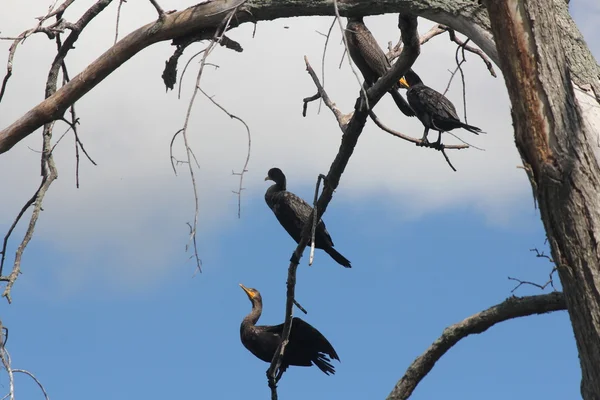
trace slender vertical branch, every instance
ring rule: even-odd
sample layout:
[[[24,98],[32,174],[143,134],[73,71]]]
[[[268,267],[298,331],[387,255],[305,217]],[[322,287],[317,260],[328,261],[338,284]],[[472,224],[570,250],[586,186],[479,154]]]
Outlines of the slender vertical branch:
[[[334,192],[337,188],[341,177],[348,163],[364,127],[369,113],[363,106],[363,101],[357,101],[354,112],[348,123],[340,127],[343,132],[341,144],[337,154],[324,181],[324,188],[308,220],[305,225],[299,242],[291,258],[288,270],[286,312],[281,344],[275,354],[267,372],[268,382],[271,392],[271,400],[277,400],[276,384],[282,373],[278,372],[289,337],[292,320],[297,268],[303,253],[309,242],[314,219],[320,220],[332,198]],[[417,29],[417,17],[410,15],[399,15],[399,25],[404,43],[404,50],[398,60],[390,70],[370,88],[365,92],[370,104],[373,108],[383,96],[406,72],[413,64],[419,53],[419,39]],[[311,75],[323,100],[328,98],[315,73]],[[361,91],[361,100],[364,95]]]

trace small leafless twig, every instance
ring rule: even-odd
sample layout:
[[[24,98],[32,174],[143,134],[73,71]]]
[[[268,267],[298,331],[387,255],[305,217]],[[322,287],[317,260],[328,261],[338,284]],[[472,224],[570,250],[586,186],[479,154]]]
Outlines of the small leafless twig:
[[[507,279],[518,282],[518,285],[511,290],[511,293],[514,293],[520,286],[525,285],[529,285],[537,287],[542,290],[543,290],[549,285],[551,285],[554,290],[552,275],[556,269],[556,267],[555,266],[550,274],[550,279],[545,284],[541,285],[534,282],[528,281],[524,281],[516,278],[510,277]]]
[[[454,30],[450,29],[446,29],[449,32],[450,40],[457,44],[465,50],[470,52],[479,56],[486,65],[487,68],[491,75],[496,78],[497,76],[493,67],[492,63],[486,55],[479,49],[467,45],[468,39],[464,42],[458,38]]]
[[[307,312],[294,298],[294,305],[305,314],[307,314]]]
[[[432,27],[429,31],[424,34],[420,36],[419,41],[421,45],[426,43],[433,38],[447,31],[449,28],[444,25],[439,24]],[[391,62],[397,58],[400,54],[403,46],[401,37],[400,37],[397,44],[392,47],[392,43],[388,41],[388,52],[386,56]]]
[[[314,258],[315,244],[315,240],[316,228],[318,224],[318,220],[315,218],[313,218],[311,233],[311,241],[309,261],[309,266],[313,266],[312,265]],[[322,180],[326,179],[325,175],[319,174],[316,185],[313,203],[313,210],[317,211],[317,205],[318,197],[320,186]]]
[[[537,248],[533,248],[528,251],[536,253],[536,258],[546,258],[549,262],[553,264],[553,267],[549,274],[548,281],[543,284],[539,284],[534,282],[526,281],[521,280],[516,278],[508,277],[508,279],[518,282],[517,286],[511,290],[511,293],[514,293],[520,286],[525,285],[529,285],[537,287],[543,291],[549,284],[556,292],[553,281],[553,276],[557,269],[553,259],[542,251],[541,253]]]
[[[115,29],[115,33],[114,44],[116,44],[118,40],[119,30],[120,19],[121,11],[122,4],[127,2],[127,0],[119,0],[119,3],[117,9],[117,13]]]
[[[369,116],[378,127],[388,133],[394,136],[415,144],[420,147],[431,148],[438,150],[437,146],[433,143],[428,142],[426,143],[419,139],[409,136],[397,131],[393,130],[382,123],[375,113],[371,110],[369,112]],[[467,143],[463,145],[444,145],[445,149],[453,149],[457,150],[466,149],[470,147]]]
[[[326,52],[328,47],[328,43],[331,35],[331,33],[336,22],[336,18],[335,17],[332,21],[332,22],[326,35],[326,40],[325,40],[321,63],[322,70],[321,79],[323,87],[325,87],[325,64]],[[318,113],[320,114],[322,103],[320,100],[319,104]]]
[[[43,393],[46,400],[49,400],[49,397],[44,387],[38,379],[30,372],[26,370],[20,369],[12,369],[13,373],[22,373],[27,375],[32,378],[41,390]]]
[[[198,189],[193,167],[190,158],[195,157],[190,146],[188,138],[188,128],[192,109],[197,95],[200,90],[200,82],[206,63],[207,58],[215,48],[221,41],[239,7],[246,3],[242,1],[230,11],[224,19],[221,25],[215,31],[211,42],[204,53],[201,61],[194,89],[187,110],[183,128],[181,132],[184,140],[184,144],[186,152],[186,158],[194,195],[195,208],[193,224],[188,224],[190,227],[190,240],[194,245],[195,257],[198,271],[201,271],[201,265],[196,243],[196,237],[199,214],[199,200]]]
[[[38,33],[43,33],[47,35],[49,39],[54,39],[57,32],[62,32],[63,27],[67,27],[66,22],[62,20],[62,15],[67,8],[75,1],[73,0],[67,0],[54,11],[57,1],[51,4],[46,15],[45,16],[37,17],[38,23],[36,27],[25,31],[15,38],[0,38],[6,40],[13,40],[13,42],[9,49],[9,54],[7,64],[7,71],[2,83],[0,90],[0,103],[4,95],[8,81],[12,75],[13,63],[14,57],[18,47],[22,43],[31,35]],[[43,26],[45,21],[56,15],[57,17],[57,21],[49,26]],[[68,27],[73,28],[69,23]]]
[[[347,58],[351,69],[361,89],[360,89],[365,101],[367,109],[371,108],[370,107],[368,101],[368,97],[365,89],[362,84],[363,80],[356,70],[356,69],[352,61],[350,55]],[[348,46],[347,39],[345,33],[345,29],[342,25],[341,18],[339,11],[337,0],[334,0],[334,9],[337,21],[342,35],[342,39],[345,49],[345,53],[349,54],[348,50]],[[305,59],[306,62],[306,56]]]
[[[55,120],[45,124],[42,134],[43,142],[41,161],[41,169],[42,181],[35,193],[22,209],[5,237],[0,264],[0,282],[7,282],[2,296],[11,304],[11,290],[20,272],[22,257],[25,249],[32,238],[42,207],[42,203],[46,193],[53,182],[59,175],[53,157],[52,137]],[[58,49],[57,53],[51,65],[46,83],[45,99],[51,97],[57,90],[58,73],[62,68],[64,75],[63,79],[68,80],[68,76],[64,67],[64,60],[68,52],[72,49],[81,32],[86,26],[93,19],[107,7],[111,0],[99,0],[90,7],[75,24],[69,24],[71,32],[63,44],[60,39],[60,32],[54,32]],[[16,251],[12,272],[7,276],[1,275],[5,259],[7,242],[15,227],[25,211],[33,204],[33,210],[28,227],[22,240]],[[57,19],[57,25],[61,20],[63,10],[55,14]],[[66,1],[63,6],[67,7],[70,3]],[[43,16],[40,21],[40,24],[45,20]]]
[[[307,98],[303,99],[303,116],[306,116],[307,105],[308,103],[317,99],[322,98],[325,104],[333,113],[342,131],[345,131],[345,127],[347,118],[337,107],[329,97],[324,88],[321,84],[316,74],[312,68],[308,60],[307,56],[304,56],[307,71],[313,80],[317,88],[318,92],[317,94]]]
[[[156,0],[149,0],[151,3],[155,8],[158,14],[160,22],[161,21],[165,20],[166,14]]]
[[[179,80],[178,95],[178,99],[182,98],[181,97],[181,90],[183,78],[188,67],[192,60],[199,55],[203,53],[208,49],[206,48],[205,48],[193,55],[186,63],[182,72],[181,76]]]
[[[450,160],[445,151],[445,149],[465,149],[470,147],[467,145],[448,145],[425,142],[419,139],[414,138],[409,136],[393,130],[389,128],[383,124],[372,110],[368,112],[370,117],[379,128],[393,135],[394,136],[413,143],[420,147],[432,148],[441,152],[451,169],[456,172],[456,168],[452,164]]]
[[[247,154],[244,165],[241,172],[235,172],[233,170],[231,174],[239,176],[239,186],[237,191],[232,192],[238,196],[238,218],[241,218],[241,194],[243,189],[243,179],[245,174],[248,170],[248,165],[250,160],[251,150],[251,133],[249,127],[244,120],[234,115],[227,111],[224,107],[214,100],[213,96],[210,96],[200,88],[198,88],[210,101],[225,113],[232,119],[237,120],[243,124],[246,130],[247,134],[248,143]]]

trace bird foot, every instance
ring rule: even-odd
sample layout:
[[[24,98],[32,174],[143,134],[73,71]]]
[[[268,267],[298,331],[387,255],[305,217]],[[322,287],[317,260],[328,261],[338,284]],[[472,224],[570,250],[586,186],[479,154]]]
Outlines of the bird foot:
[[[440,142],[439,141],[434,143],[433,143],[428,147],[430,147],[439,151],[440,151],[444,150],[445,146]]]

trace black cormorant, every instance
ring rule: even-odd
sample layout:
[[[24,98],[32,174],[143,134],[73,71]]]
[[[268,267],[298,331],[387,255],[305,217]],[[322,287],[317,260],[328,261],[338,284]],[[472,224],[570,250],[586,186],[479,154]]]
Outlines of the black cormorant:
[[[273,168],[269,170],[265,181],[270,180],[276,182],[266,190],[265,196],[265,200],[267,204],[271,209],[280,223],[292,238],[298,243],[301,239],[302,230],[304,226],[309,219],[313,209],[308,203],[293,193],[286,190],[286,178],[283,172],[278,168]],[[323,250],[333,258],[336,262],[345,267],[350,268],[351,262],[334,249],[332,240],[322,219],[317,225],[315,235],[315,247]]]
[[[443,95],[435,90],[423,84],[419,76],[411,69],[400,80],[401,86],[408,88],[407,95],[408,102],[425,128],[422,140],[424,143],[428,143],[427,137],[429,129],[437,130],[439,134],[436,144],[439,146],[441,142],[441,133],[447,131],[457,128],[463,128],[475,134],[482,132],[481,128],[466,124],[460,121],[455,108],[451,101]]]
[[[348,45],[348,52],[354,63],[359,69],[364,77],[367,88],[371,86],[391,68],[390,62],[363,21],[363,17],[349,17],[345,31],[346,40]],[[399,109],[407,116],[415,116],[415,113],[406,101],[398,91],[397,85],[389,89],[389,91]]]
[[[335,373],[335,369],[330,360],[334,359],[339,361],[339,357],[330,343],[319,331],[300,318],[294,317],[292,322],[289,341],[285,349],[284,354],[276,381],[278,381],[288,366],[310,366],[314,364],[327,375]],[[240,285],[252,303],[252,311],[243,320],[240,327],[240,335],[242,344],[256,357],[266,362],[270,363],[281,341],[284,324],[272,326],[255,326],[262,313],[262,298],[258,290]]]

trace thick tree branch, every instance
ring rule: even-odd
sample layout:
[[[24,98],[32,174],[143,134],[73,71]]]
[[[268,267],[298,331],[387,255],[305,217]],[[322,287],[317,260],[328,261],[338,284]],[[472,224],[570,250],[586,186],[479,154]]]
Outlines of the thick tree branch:
[[[462,339],[470,335],[482,333],[491,327],[498,323],[515,318],[547,313],[566,309],[566,304],[563,294],[558,291],[550,294],[522,297],[510,297],[503,302],[486,310],[473,315],[464,320],[445,329],[441,336],[421,355],[410,365],[405,374],[398,382],[386,400],[407,400],[421,380],[431,371],[437,361],[449,350]]]
[[[11,125],[0,131],[0,154],[6,152],[21,140],[46,123],[61,118],[70,105],[83,96],[124,63],[140,51],[155,43],[188,35],[207,29],[214,30],[221,23],[226,13],[242,4],[243,0],[217,0],[193,6],[182,11],[166,15],[163,21],[154,21],[134,31],[119,41],[52,96],[44,100]],[[447,25],[469,37],[487,53],[495,61],[497,60],[491,35],[486,31],[488,24],[485,9],[472,0],[460,0],[441,7],[432,7],[433,0],[425,0],[418,2],[408,2],[393,0],[380,0],[374,8],[372,3],[365,3],[358,0],[354,0],[339,4],[340,13],[345,16],[361,14],[370,15],[397,12],[407,12],[413,15],[419,15]],[[232,28],[242,23],[296,16],[325,15],[333,15],[334,11],[329,0],[304,1],[301,7],[291,7],[287,1],[275,2],[264,0],[253,0],[243,5],[232,24]]]

